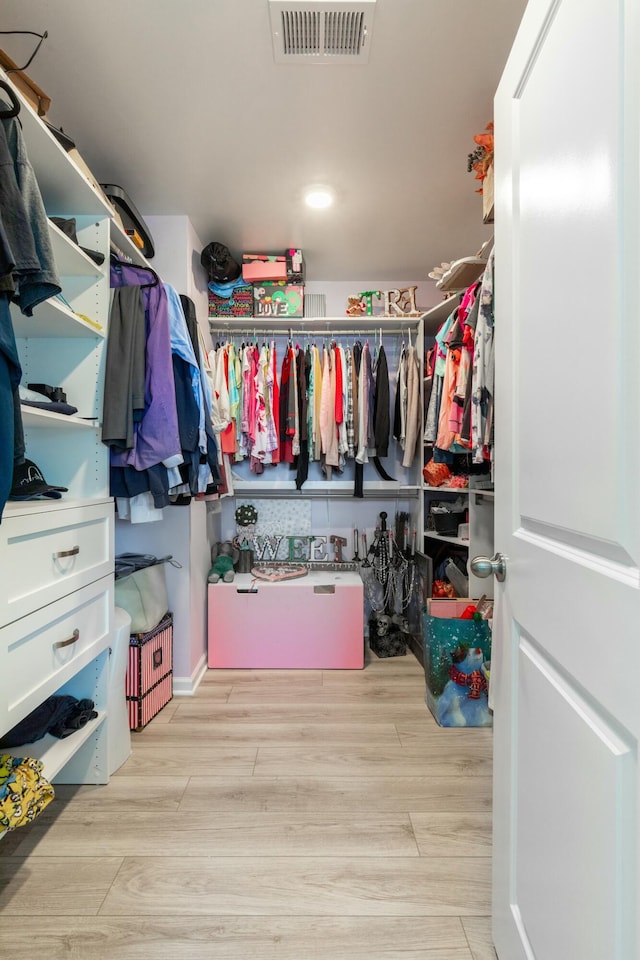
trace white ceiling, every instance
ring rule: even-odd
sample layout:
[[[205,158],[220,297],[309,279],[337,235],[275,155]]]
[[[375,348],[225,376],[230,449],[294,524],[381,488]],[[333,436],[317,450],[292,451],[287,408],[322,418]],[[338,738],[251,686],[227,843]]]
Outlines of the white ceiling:
[[[473,137],[492,118],[492,98],[526,3],[522,0],[383,0],[377,2],[369,64],[358,66],[275,65],[273,58],[267,0],[63,0],[1,0],[0,30],[48,30],[49,36],[27,72],[53,99],[48,118],[73,136],[82,155],[100,181],[121,184],[144,214],[188,214],[203,244],[217,239],[237,253],[280,250],[291,244],[304,248],[308,280],[421,280],[440,261],[473,254],[491,233],[483,223],[474,177],[466,171],[467,154],[474,149]],[[330,183],[339,198],[331,211],[310,211],[301,204],[302,188],[316,182]],[[0,36],[0,46],[19,63],[26,61],[36,41],[33,37]]]

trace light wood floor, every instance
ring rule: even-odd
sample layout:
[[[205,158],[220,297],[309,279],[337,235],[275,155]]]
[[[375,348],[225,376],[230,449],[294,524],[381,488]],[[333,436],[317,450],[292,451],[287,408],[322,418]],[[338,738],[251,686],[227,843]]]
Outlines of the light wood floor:
[[[490,939],[491,731],[445,730],[438,728],[424,704],[424,674],[418,662],[410,655],[390,660],[370,659],[364,671],[209,671],[195,698],[175,699],[133,741],[133,755],[106,787],[57,787],[57,799],[37,822],[0,840],[0,956],[36,960],[264,960],[496,960]]]

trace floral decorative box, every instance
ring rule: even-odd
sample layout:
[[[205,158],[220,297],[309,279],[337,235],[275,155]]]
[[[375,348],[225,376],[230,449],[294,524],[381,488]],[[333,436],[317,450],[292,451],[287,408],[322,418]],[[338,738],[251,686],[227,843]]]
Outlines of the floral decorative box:
[[[295,318],[304,316],[304,286],[281,283],[264,283],[253,286],[254,299],[254,316],[259,317],[288,318]]]

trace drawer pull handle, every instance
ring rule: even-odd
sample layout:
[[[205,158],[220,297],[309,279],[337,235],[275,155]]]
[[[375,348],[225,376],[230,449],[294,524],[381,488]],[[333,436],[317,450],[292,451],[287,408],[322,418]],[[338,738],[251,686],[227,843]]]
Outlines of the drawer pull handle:
[[[53,554],[53,558],[56,559],[64,558],[78,555],[80,551],[80,547],[77,545],[70,549],[71,550],[60,551]]]
[[[54,644],[54,648],[62,648],[76,643],[80,636],[79,629],[74,629],[72,636],[65,640],[56,642]]]

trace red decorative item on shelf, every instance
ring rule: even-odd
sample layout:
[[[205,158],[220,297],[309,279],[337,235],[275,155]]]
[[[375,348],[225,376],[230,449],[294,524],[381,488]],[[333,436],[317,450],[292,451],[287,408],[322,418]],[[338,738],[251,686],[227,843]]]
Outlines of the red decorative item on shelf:
[[[447,482],[451,475],[450,467],[443,463],[435,463],[432,459],[423,467],[423,476],[426,483],[430,486],[438,487]]]
[[[493,132],[494,126],[492,122],[486,126],[486,132],[474,136],[474,141],[477,145],[475,151],[468,155],[468,172],[475,171],[475,180],[484,181],[493,162],[494,152],[494,136]],[[482,185],[476,192],[483,194]]]
[[[469,620],[473,619],[477,611],[476,606],[470,603],[459,616],[459,619]]]
[[[447,581],[435,580],[432,586],[432,598],[455,599],[455,591],[453,585]]]
[[[468,488],[469,484],[468,477],[460,475],[455,475],[451,477],[448,485],[452,488],[460,489],[464,489]]]

